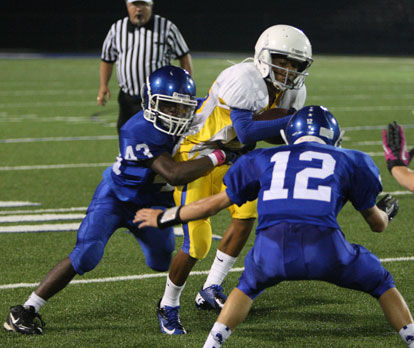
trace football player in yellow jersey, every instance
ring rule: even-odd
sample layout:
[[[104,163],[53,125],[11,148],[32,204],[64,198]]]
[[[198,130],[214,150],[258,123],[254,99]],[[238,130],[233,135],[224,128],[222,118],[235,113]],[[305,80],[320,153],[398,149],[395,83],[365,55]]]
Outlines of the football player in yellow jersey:
[[[306,96],[305,79],[312,61],[312,51],[310,42],[302,30],[286,25],[275,25],[264,31],[256,43],[254,61],[236,64],[221,72],[211,87],[207,96],[199,102],[198,110],[188,133],[177,145],[174,159],[180,161],[193,159],[211,152],[216,146],[235,148],[269,138],[285,127],[290,117],[270,120],[254,121],[253,116],[268,109],[275,108],[290,109],[291,113],[304,107]],[[179,314],[180,296],[188,276],[195,263],[206,256],[211,246],[212,234],[210,220],[207,218],[183,224],[184,236],[183,246],[173,259],[168,276],[164,294],[158,305],[158,315],[161,331],[167,334],[183,334],[186,330],[173,330],[174,323],[181,327]],[[257,216],[256,201],[248,202],[240,207],[233,205],[228,208],[232,219],[221,241],[213,264],[206,282],[196,297],[196,307],[202,309],[214,308],[220,310],[226,299],[221,284],[247,240]],[[223,178],[229,167],[227,164],[215,168],[204,176],[184,186],[177,187],[173,197],[177,206],[191,203],[201,198],[210,196],[224,190]]]

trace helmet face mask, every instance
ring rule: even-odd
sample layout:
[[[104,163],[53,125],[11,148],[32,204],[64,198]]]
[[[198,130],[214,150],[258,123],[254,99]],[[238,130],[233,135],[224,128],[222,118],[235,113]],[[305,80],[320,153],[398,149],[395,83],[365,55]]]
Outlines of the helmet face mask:
[[[156,94],[150,96],[150,102],[148,108],[144,112],[144,116],[153,123],[155,128],[161,131],[171,135],[181,136],[183,134],[188,130],[194,115],[195,110],[197,106],[197,101],[192,99],[187,95],[181,95],[175,92],[173,96],[169,96]]]
[[[180,136],[186,132],[191,124],[197,105],[197,101],[195,98],[196,90],[194,81],[188,73],[184,69],[173,66],[167,66],[157,70],[148,77],[146,83],[143,87],[142,94],[143,97],[142,106],[144,110],[144,118],[148,121],[152,122],[156,129],[169,135]]]
[[[286,25],[277,25],[269,28],[262,33],[257,42],[255,48],[255,52],[254,63],[263,78],[271,83],[277,88],[281,90],[292,89],[298,89],[303,86],[306,76],[308,76],[308,70],[313,61],[311,44],[305,34],[299,29]],[[282,58],[291,62],[299,68],[297,70],[287,69],[282,66],[274,64],[274,58]],[[280,72],[284,72],[284,78],[275,76],[275,70],[281,76]]]
[[[268,81],[272,83],[276,87],[282,90],[289,89],[298,89],[302,87],[304,83],[305,79],[308,75],[308,69],[311,64],[304,64],[303,62],[297,61],[282,55],[277,52],[271,51],[271,63],[263,63],[269,65],[269,74]],[[295,69],[290,69],[281,65],[274,61],[289,61],[291,66],[295,66]]]
[[[281,131],[282,136],[287,144],[297,144],[303,142],[316,142],[339,147],[343,136],[344,132],[340,130],[339,124],[335,118],[325,106],[306,106],[295,113],[289,121],[284,132]]]

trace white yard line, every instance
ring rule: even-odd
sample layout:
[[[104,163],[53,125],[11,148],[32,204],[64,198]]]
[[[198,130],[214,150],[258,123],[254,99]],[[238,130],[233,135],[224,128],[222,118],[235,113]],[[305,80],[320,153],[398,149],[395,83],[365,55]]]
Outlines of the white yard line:
[[[67,212],[86,211],[88,207],[72,207],[70,208],[65,208],[45,209],[24,210],[21,210],[0,211],[0,215],[4,215],[23,214],[32,214],[53,213],[62,213]],[[35,204],[38,205],[42,205],[39,203]],[[10,203],[8,202],[2,202],[5,203]],[[1,206],[1,201],[0,203],[0,208]]]
[[[106,167],[112,165],[113,165],[114,161],[110,163],[87,163],[69,164],[65,164],[45,165],[17,166],[11,167],[13,166],[0,167],[0,171],[11,171],[34,170],[38,170],[61,169],[76,168],[99,167]]]
[[[0,226],[0,233],[30,233],[53,232],[66,232],[77,231],[80,225],[80,221],[76,223],[50,224],[20,225],[4,226]],[[62,216],[62,218],[54,217],[51,215],[47,217],[40,215],[37,216],[37,218],[32,215],[26,221],[24,215],[21,215],[13,217],[16,221],[9,221],[5,220],[10,217],[4,217],[0,218],[0,223],[21,222],[27,222],[31,221],[33,222],[48,221],[71,220],[71,218],[66,218]],[[180,227],[174,227],[174,235],[177,237],[183,237],[184,235],[183,229]],[[73,220],[82,220],[85,215],[83,214],[79,214],[75,217],[73,213]],[[222,236],[214,234],[212,236],[212,240],[221,240]],[[22,218],[21,220],[17,220],[17,217]]]
[[[52,137],[30,138],[24,138],[0,139],[0,143],[23,143],[44,142],[52,142],[75,141],[85,141],[108,140],[117,140],[119,136],[115,135],[103,135],[101,136],[86,136],[64,137]]]
[[[307,101],[320,100],[324,101],[328,99],[332,99],[339,100],[337,99],[350,100],[368,100],[373,99],[377,100],[380,98],[384,100],[398,100],[405,99],[414,100],[414,94],[402,94],[396,93],[394,94],[384,95],[372,94],[353,94],[331,95],[311,95],[307,96]],[[311,102],[306,104],[312,104]]]
[[[127,281],[132,280],[139,280],[153,278],[162,278],[166,277],[169,273],[164,272],[162,273],[137,275],[125,276],[114,277],[100,278],[80,280],[74,280],[69,283],[69,285],[80,284],[100,283],[113,282]],[[0,290],[5,290],[19,288],[32,288],[37,287],[40,283],[16,283],[14,284],[10,284],[0,285]],[[380,259],[380,261],[384,263],[391,262],[409,262],[414,261],[414,257],[400,257],[398,258],[390,258]],[[193,271],[195,272],[190,272],[190,276],[205,275],[209,273],[209,271]],[[242,266],[238,268],[232,268],[229,272],[241,272],[245,270]]]
[[[33,102],[11,103],[0,103],[0,107],[1,109],[10,108],[16,109],[17,108],[29,108],[32,110],[37,107],[62,107],[85,106],[95,106],[96,108],[96,102],[95,100],[93,101],[88,101],[80,102],[82,101],[75,102],[77,101],[59,102]]]
[[[71,95],[84,95],[91,94],[93,97],[96,93],[96,89],[90,89],[68,90],[63,89],[47,90],[43,90],[27,90],[5,91],[0,91],[0,96],[3,97],[15,96],[19,97],[28,96],[35,96],[48,95],[46,96],[55,95],[60,95],[64,96]],[[400,95],[396,94],[395,96],[397,97]]]
[[[384,157],[384,152],[367,152],[363,151],[367,154],[372,157]],[[385,163],[385,158],[384,161]]]
[[[17,207],[34,206],[41,206],[41,203],[30,202],[26,201],[0,201],[0,208],[10,208]]]
[[[377,125],[373,126],[359,126],[345,127],[343,128],[346,132],[351,131],[356,131],[375,130],[380,130],[385,129],[389,126],[387,125]],[[414,125],[412,124],[402,124],[405,130],[406,129],[411,128],[409,129],[414,128]]]
[[[414,106],[338,106],[336,107],[331,107],[330,109],[333,113],[338,112],[357,112],[355,111],[364,112],[369,112],[376,111],[380,112],[389,111],[410,111],[414,110]]]
[[[69,283],[69,285],[76,284],[100,283],[109,282],[116,282],[130,280],[137,280],[153,278],[161,278],[166,277],[169,273],[163,272],[164,273],[149,274],[137,275],[125,276],[102,278],[89,279],[81,280],[74,280]],[[35,287],[40,283],[18,283],[16,284],[12,284],[0,285],[0,290],[12,289],[19,288],[30,288]],[[209,273],[209,271],[194,271],[189,273],[191,276],[200,275],[205,275]],[[234,268],[229,271],[232,272],[240,272],[244,270],[244,268]]]
[[[12,215],[0,217],[0,223],[7,223],[30,222],[51,221],[74,220],[80,220],[84,218],[86,214],[34,214],[30,215]]]
[[[0,233],[28,233],[51,232],[57,232],[76,231],[79,229],[80,223],[68,223],[66,224],[49,224],[27,225],[22,225],[4,226],[0,227]]]
[[[412,195],[413,193],[409,191],[400,191],[388,192],[382,191],[384,192],[380,193],[380,196],[384,195],[389,194],[393,196],[408,195]]]

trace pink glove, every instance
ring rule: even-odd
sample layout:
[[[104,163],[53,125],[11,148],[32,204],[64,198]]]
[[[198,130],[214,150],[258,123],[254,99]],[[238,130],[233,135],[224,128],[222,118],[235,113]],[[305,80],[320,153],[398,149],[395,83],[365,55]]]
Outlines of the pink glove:
[[[393,123],[388,125],[388,133],[386,129],[382,131],[383,145],[385,158],[389,172],[395,166],[407,166],[410,161],[410,155],[407,149],[403,128],[394,121]]]

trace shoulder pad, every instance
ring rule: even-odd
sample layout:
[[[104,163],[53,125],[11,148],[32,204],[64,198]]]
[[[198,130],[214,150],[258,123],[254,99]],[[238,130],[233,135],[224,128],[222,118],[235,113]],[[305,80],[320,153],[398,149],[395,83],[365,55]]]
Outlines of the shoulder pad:
[[[228,107],[252,111],[256,112],[266,107],[268,103],[268,93],[266,85],[260,74],[252,63],[239,63],[224,70],[218,77],[216,81],[219,89],[218,96]]]

